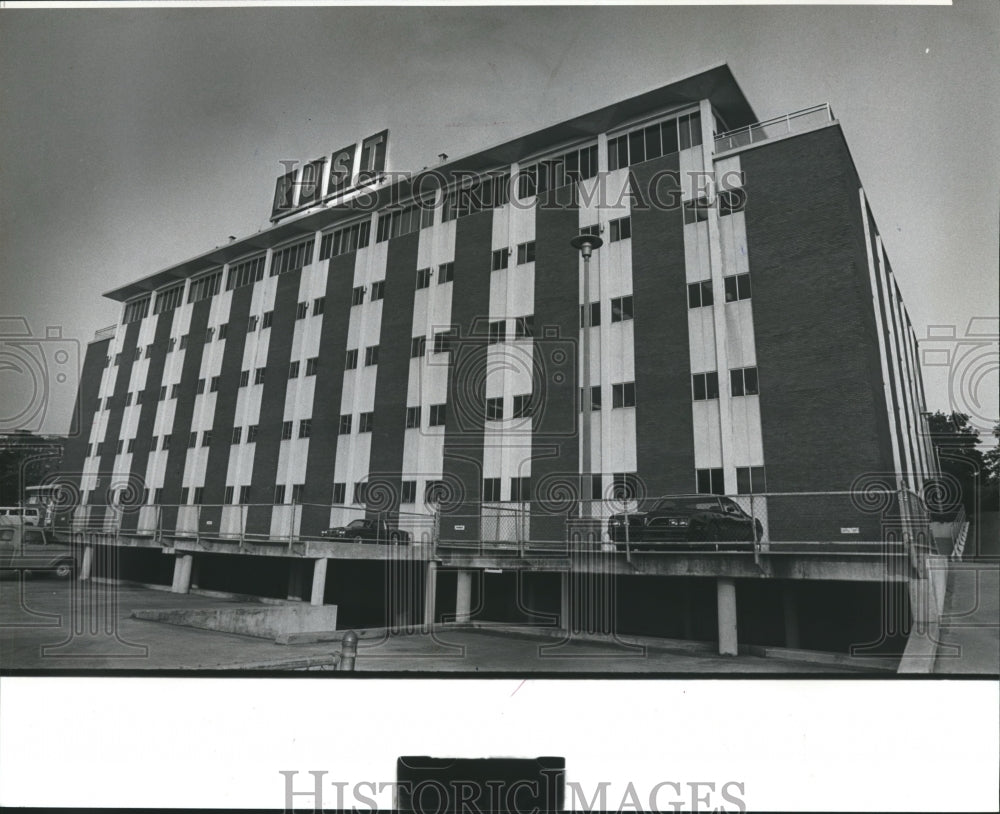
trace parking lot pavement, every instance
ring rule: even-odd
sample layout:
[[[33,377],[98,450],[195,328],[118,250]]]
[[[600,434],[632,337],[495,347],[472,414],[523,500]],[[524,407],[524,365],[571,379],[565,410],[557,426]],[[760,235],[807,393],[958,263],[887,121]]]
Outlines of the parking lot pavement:
[[[237,600],[192,594],[182,595],[137,586],[94,584],[81,591],[81,584],[45,579],[22,579],[12,575],[0,581],[0,669],[87,670],[241,669],[248,665],[271,665],[280,670],[282,660],[329,656],[340,648],[339,642],[280,646],[269,640],[133,619],[129,615],[134,608],[201,608],[248,604]],[[824,664],[775,660],[754,656],[722,657],[704,652],[667,652],[657,649],[640,656],[631,649],[602,642],[572,642],[553,651],[543,650],[557,641],[516,634],[442,628],[432,636],[418,633],[361,639],[356,667],[358,671],[484,672],[699,673],[837,673],[846,671]]]

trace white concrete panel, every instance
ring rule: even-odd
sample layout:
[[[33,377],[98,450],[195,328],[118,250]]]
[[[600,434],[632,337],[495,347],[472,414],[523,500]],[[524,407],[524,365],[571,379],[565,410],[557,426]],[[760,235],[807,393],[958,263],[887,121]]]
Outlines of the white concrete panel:
[[[694,439],[695,465],[696,469],[723,467],[719,410],[720,400],[692,401]]]
[[[712,279],[711,267],[708,223],[703,221],[684,225],[685,263],[685,281],[689,283]],[[722,291],[713,291],[714,297],[722,297]]]
[[[687,310],[688,323],[689,351],[691,370],[696,373],[716,370],[716,341],[713,309],[709,307],[702,307]]]
[[[725,311],[727,351],[727,356],[730,369],[756,366],[755,345],[752,308],[752,300],[743,300],[726,304]]]

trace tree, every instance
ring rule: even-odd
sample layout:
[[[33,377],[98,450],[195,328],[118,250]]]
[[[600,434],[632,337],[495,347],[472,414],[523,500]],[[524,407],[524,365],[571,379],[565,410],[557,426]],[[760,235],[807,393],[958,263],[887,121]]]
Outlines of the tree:
[[[62,453],[62,439],[36,435],[24,432],[17,432],[0,436],[0,505],[7,506],[20,504],[24,498],[24,487],[41,484],[46,476],[60,468]]]
[[[956,479],[961,491],[961,501],[967,512],[972,513],[977,507],[992,506],[995,480],[995,469],[991,471],[988,456],[980,448],[980,436],[978,430],[971,426],[969,415],[955,412],[948,415],[939,411],[927,417],[931,440],[937,452],[942,473]]]

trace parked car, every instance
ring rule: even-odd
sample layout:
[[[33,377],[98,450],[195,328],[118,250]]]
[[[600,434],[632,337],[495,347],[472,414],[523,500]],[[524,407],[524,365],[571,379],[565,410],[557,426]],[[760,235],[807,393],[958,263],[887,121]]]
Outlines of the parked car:
[[[333,527],[325,530],[320,533],[322,537],[362,543],[368,542],[398,544],[409,544],[413,539],[408,532],[390,526],[384,519],[356,519],[342,527]]]
[[[677,543],[710,543],[717,549],[719,543],[760,541],[763,531],[761,521],[752,517],[730,498],[710,495],[660,497],[648,510],[611,515],[608,522],[609,537],[619,551],[626,549],[626,542],[633,549],[654,549]]]
[[[0,570],[13,570],[28,574],[39,572],[47,572],[64,579],[70,578],[77,570],[77,559],[75,547],[58,540],[48,530],[27,526],[22,527],[19,521],[12,522],[9,518],[0,518]]]
[[[15,521],[22,523],[26,526],[41,526],[43,517],[41,508],[36,505],[31,505],[22,507],[18,506],[10,507],[0,507],[0,517],[7,517]]]

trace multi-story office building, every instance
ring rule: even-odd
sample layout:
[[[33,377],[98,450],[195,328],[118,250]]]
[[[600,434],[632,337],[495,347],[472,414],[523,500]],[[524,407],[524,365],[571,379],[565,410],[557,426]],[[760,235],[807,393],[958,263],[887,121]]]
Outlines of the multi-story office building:
[[[839,123],[826,105],[760,123],[727,67],[720,66],[403,179],[384,174],[387,132],[279,178],[271,227],[106,293],[122,305],[122,320],[88,347],[79,401],[82,432],[66,451],[83,496],[75,518],[142,541],[146,551],[196,538],[214,586],[239,589],[254,567],[285,576],[270,555],[289,561],[293,584],[302,555],[381,587],[372,546],[362,555],[316,539],[325,528],[375,514],[413,534],[434,562],[434,542],[564,542],[574,514],[601,519],[637,498],[696,493],[731,495],[764,529],[750,568],[779,542],[881,541],[881,521],[848,492],[876,484],[919,492],[934,463],[921,426],[924,401],[915,335]],[[487,577],[468,559],[457,577],[458,614],[500,615],[513,603],[530,616],[532,602],[558,604],[559,585],[522,559]],[[603,240],[590,261],[590,303],[583,303],[583,260],[569,240],[587,232]],[[592,410],[583,417],[579,363],[589,343]],[[657,569],[621,597],[663,594],[657,579],[680,579]],[[646,573],[637,558],[608,553],[621,580]],[[581,439],[589,435],[591,467],[581,482]],[[603,520],[588,527],[606,543]]]

